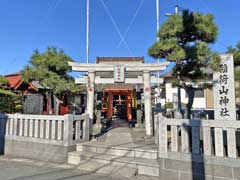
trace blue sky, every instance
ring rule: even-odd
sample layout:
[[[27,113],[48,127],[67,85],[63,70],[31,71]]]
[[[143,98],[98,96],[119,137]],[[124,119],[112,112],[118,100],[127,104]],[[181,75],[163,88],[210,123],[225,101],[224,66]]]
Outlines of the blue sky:
[[[28,62],[34,49],[38,49],[43,52],[48,46],[54,46],[62,49],[77,62],[85,62],[86,27],[86,0],[0,0],[0,59],[1,63],[0,70],[0,74],[7,74],[20,71]],[[147,56],[147,50],[156,39],[156,19],[155,0],[90,0],[90,9],[91,13],[90,22],[90,62],[94,63],[97,56],[144,56],[147,62],[154,62],[154,59]],[[207,12],[214,14],[216,23],[219,27],[219,34],[217,42],[212,47],[212,49],[221,53],[225,52],[228,45],[235,45],[240,38],[240,24],[238,21],[240,17],[239,9],[240,5],[240,1],[234,0],[223,0],[219,1],[201,0],[160,0],[160,24],[166,20],[165,13],[173,13],[175,4],[181,7],[192,11]],[[119,34],[123,35],[129,26],[129,30],[125,37],[125,43],[119,44],[121,40]],[[115,23],[116,27],[104,8],[102,1],[104,2]],[[132,19],[136,13],[137,9],[139,10],[133,22]]]

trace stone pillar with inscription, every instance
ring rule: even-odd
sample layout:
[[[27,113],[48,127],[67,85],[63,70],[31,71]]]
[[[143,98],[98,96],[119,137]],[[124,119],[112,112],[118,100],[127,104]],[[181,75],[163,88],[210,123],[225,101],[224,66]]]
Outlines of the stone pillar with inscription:
[[[144,71],[143,75],[144,87],[144,103],[145,121],[146,135],[148,136],[152,136],[153,134],[153,128],[151,119],[152,115],[151,96],[151,92],[150,79],[150,75],[149,71]]]
[[[219,72],[215,72],[213,76],[213,81],[214,87],[213,85],[214,97],[214,115],[216,120],[236,120],[236,112],[235,91],[234,71],[234,67],[233,58],[232,54],[223,54],[225,55],[221,55],[221,60]]]
[[[234,70],[233,55],[231,54],[223,54],[225,55],[221,55],[221,59],[219,72],[215,72],[213,76],[214,89],[214,112],[215,120],[227,120],[231,121],[236,120],[236,114],[235,91]],[[225,129],[219,128],[215,128],[214,133],[214,139],[216,146],[216,156],[224,157],[224,142],[228,141],[227,142],[229,146],[235,144],[235,147],[236,147],[235,130],[236,129],[223,128]],[[228,155],[233,155],[233,157],[236,157],[236,148],[230,148],[230,150],[228,147],[228,153],[231,153]],[[228,133],[224,133],[222,132],[227,132]]]

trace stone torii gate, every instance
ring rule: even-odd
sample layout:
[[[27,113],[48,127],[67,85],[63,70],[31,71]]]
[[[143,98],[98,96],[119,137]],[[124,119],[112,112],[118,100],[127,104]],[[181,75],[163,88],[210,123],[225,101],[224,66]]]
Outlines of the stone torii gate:
[[[146,135],[150,137],[153,133],[153,129],[151,120],[152,118],[151,90],[151,84],[163,83],[163,79],[155,77],[156,76],[151,76],[151,72],[155,72],[165,70],[167,65],[170,63],[165,62],[150,64],[145,64],[142,57],[142,61],[134,62],[134,58],[130,57],[127,61],[125,57],[124,63],[121,59],[113,62],[109,60],[107,63],[105,57],[104,63],[88,64],[84,64],[73,62],[68,62],[69,66],[71,66],[73,71],[82,72],[87,72],[87,76],[80,77],[75,79],[75,83],[80,84],[87,84],[87,111],[92,122],[94,113],[94,106],[95,84],[114,84],[118,83],[125,84],[130,84],[143,85],[144,99],[145,123]],[[113,73],[114,77],[102,77],[100,73],[109,72]],[[128,77],[124,75],[129,72],[133,73],[135,72],[138,74],[137,77]],[[112,60],[115,58],[108,58]]]

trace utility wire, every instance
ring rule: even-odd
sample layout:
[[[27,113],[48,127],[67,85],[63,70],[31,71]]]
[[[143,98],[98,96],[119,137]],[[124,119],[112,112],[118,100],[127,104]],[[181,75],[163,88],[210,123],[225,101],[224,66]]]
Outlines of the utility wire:
[[[135,12],[133,17],[132,17],[131,21],[123,35],[123,39],[125,39],[125,38],[134,22],[140,11],[145,1],[146,0],[142,0],[139,5]],[[122,39],[121,39],[117,47],[119,47],[122,43],[123,42]]]
[[[131,56],[133,57],[133,54],[130,49],[128,45],[124,39],[119,29],[119,28],[116,23],[113,17],[108,9],[108,8],[104,2],[105,1],[101,0],[101,2],[104,8],[111,20],[120,38],[128,50]]]

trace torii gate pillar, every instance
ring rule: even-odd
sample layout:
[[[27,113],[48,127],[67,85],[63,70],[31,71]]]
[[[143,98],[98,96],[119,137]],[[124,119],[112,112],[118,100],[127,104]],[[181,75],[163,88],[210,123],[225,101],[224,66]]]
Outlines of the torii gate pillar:
[[[95,80],[95,72],[93,71],[89,71],[88,74],[88,86],[87,91],[88,95],[87,98],[88,96],[87,107],[87,112],[89,115],[89,119],[90,123],[89,121],[90,129],[90,136],[93,132],[92,133],[93,128],[93,124],[94,110],[94,92],[95,88],[94,90]]]
[[[144,71],[143,74],[143,79],[144,83],[143,81],[144,87],[144,104],[145,118],[145,122],[146,134],[147,136],[151,136],[153,135],[152,128],[152,120],[151,122],[152,116],[152,111],[151,98],[151,94],[150,79],[150,75],[149,71]]]

